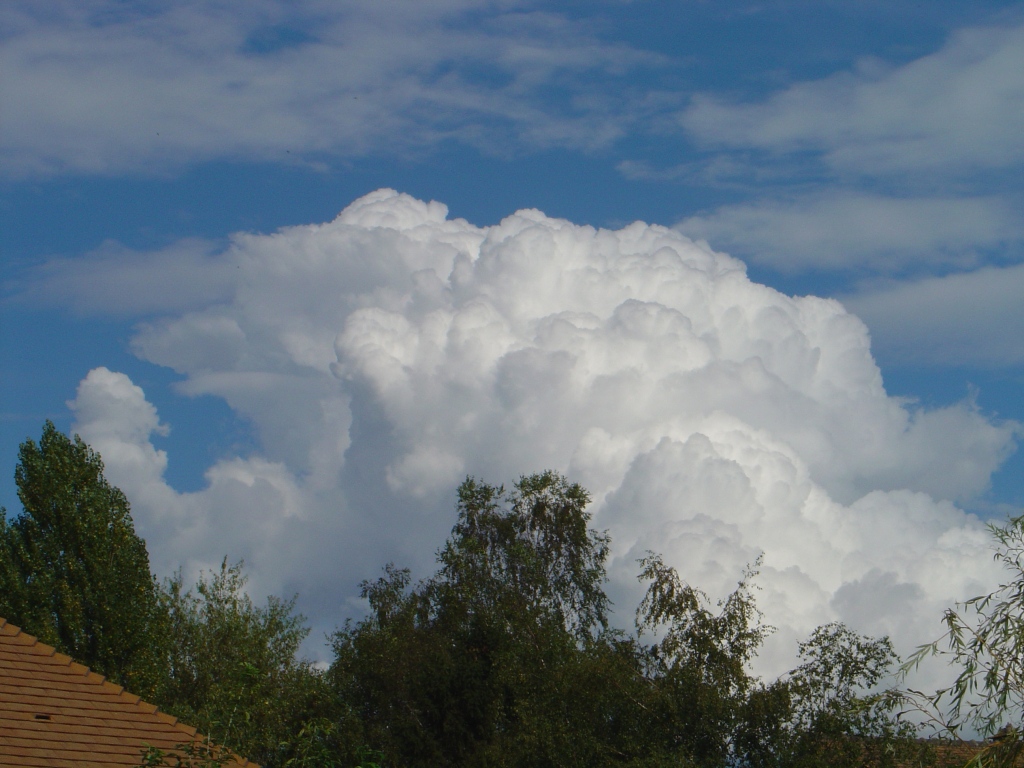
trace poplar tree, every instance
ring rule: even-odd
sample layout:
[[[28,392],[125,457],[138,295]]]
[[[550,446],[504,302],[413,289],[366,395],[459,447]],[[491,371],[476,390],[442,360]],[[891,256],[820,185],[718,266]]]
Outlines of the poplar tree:
[[[39,444],[30,439],[21,444],[15,478],[23,512],[9,521],[0,507],[0,615],[46,643],[142,696],[151,692],[159,680],[160,612],[157,587],[151,574],[145,542],[135,532],[126,495],[104,478],[102,458],[76,435],[72,441],[47,420]]]

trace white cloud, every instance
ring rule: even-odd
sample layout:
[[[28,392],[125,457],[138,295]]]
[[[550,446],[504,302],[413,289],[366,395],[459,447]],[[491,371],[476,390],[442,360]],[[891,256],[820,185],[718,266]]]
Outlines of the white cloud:
[[[586,27],[559,16],[529,10],[531,3],[483,1],[383,3],[370,0],[340,4],[312,2],[180,3],[145,9],[105,0],[62,4],[8,3],[0,11],[0,68],[4,73],[4,129],[0,137],[0,158],[7,174],[158,172],[180,164],[220,157],[315,163],[326,157],[352,157],[379,150],[410,151],[452,138],[500,153],[512,145],[593,147],[608,143],[644,112],[624,91],[615,96],[603,86],[638,67],[659,66],[660,58],[597,39]],[[542,94],[569,89],[574,98],[551,101]]]
[[[148,441],[159,420],[139,389],[121,375],[97,369],[84,380],[75,403],[78,429],[106,458],[110,478],[125,488],[159,567],[215,563],[223,554],[246,557],[262,590],[302,593],[305,609],[323,629],[340,620],[358,582],[392,559],[425,574],[453,519],[454,487],[465,473],[499,483],[546,467],[566,472],[593,492],[596,523],[613,534],[612,586],[625,622],[637,593],[635,558],[650,547],[696,584],[721,595],[763,549],[762,605],[780,631],[767,653],[766,671],[778,671],[791,661],[796,640],[820,622],[843,617],[862,629],[891,631],[904,648],[936,633],[942,606],[995,579],[984,527],[952,502],[981,492],[1014,443],[1014,425],[990,423],[968,403],[937,411],[914,411],[886,396],[863,323],[832,300],[788,297],[748,279],[743,264],[663,227],[635,223],[618,231],[594,230],[526,209],[487,229],[446,218],[446,207],[382,190],[355,202],[328,224],[284,229],[270,236],[238,235],[216,259],[232,264],[238,281],[229,296],[149,324],[134,339],[136,354],[185,374],[184,392],[217,395],[253,423],[262,439],[262,455],[227,459],[211,467],[205,491],[178,494],[162,480],[165,458]],[[863,608],[869,592],[882,608],[874,617]]]
[[[972,272],[889,283],[867,288],[843,299],[845,303],[866,321],[882,354],[889,359],[900,359],[925,364],[1003,366],[1020,365],[1024,360],[1024,264],[1005,267],[986,267]]]
[[[762,201],[725,206],[705,215],[691,217],[677,225],[684,234],[705,239],[729,251],[782,271],[869,270],[882,273],[897,273],[909,268],[970,267],[981,261],[980,250],[1000,249],[1024,240],[1024,219],[1007,201],[994,197],[967,197],[894,198],[876,194],[831,192],[789,201]]]
[[[4,287],[13,292],[12,301],[32,306],[46,305],[70,308],[80,313],[134,316],[141,314],[183,311],[228,298],[235,287],[234,266],[224,260],[211,258],[216,249],[215,244],[197,239],[176,242],[172,247],[157,252],[141,252],[128,249],[114,242],[108,242],[84,258],[55,258],[39,265],[19,279],[14,280]]]
[[[260,558],[264,571],[273,569],[272,547],[282,534],[285,521],[303,515],[309,503],[290,472],[284,466],[258,457],[250,459],[231,458],[216,465],[207,472],[208,488],[195,494],[178,494],[163,481],[169,457],[150,443],[151,434],[167,430],[159,424],[155,408],[146,401],[143,391],[126,376],[101,367],[91,371],[79,385],[76,398],[68,404],[76,416],[73,428],[103,457],[108,477],[126,493],[134,508],[138,531],[147,539],[155,568],[166,576],[180,565],[193,572],[216,565],[223,556],[223,531],[230,530],[237,550],[242,539],[246,553],[266,553]]]
[[[1024,161],[1024,109],[1024,26],[960,29],[939,51],[894,69],[872,60],[864,60],[855,71],[840,73],[818,81],[797,83],[758,104],[732,104],[707,96],[696,98],[681,115],[682,125],[697,139],[710,147],[755,148],[777,153],[816,151],[836,171],[854,175],[901,175],[911,172],[977,173],[979,169],[1001,169]]]

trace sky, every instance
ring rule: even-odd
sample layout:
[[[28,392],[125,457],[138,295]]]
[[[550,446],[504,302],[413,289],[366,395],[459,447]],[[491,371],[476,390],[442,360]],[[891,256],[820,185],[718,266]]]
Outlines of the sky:
[[[590,489],[594,525],[612,535],[609,589],[624,627],[641,593],[636,558],[655,549],[690,582],[721,597],[762,554],[760,605],[776,631],[762,655],[766,674],[786,670],[798,641],[823,621],[843,620],[862,633],[891,635],[902,652],[939,635],[942,609],[998,583],[985,523],[1024,512],[1024,175],[1024,12],[1018,2],[816,2],[356,0],[349,2],[12,2],[0,6],[0,417],[0,505],[20,511],[13,480],[18,448],[50,419],[101,452],[109,479],[126,492],[158,575],[190,574],[244,558],[254,594],[298,595],[319,649],[324,633],[361,611],[357,585],[391,560],[425,577],[454,520],[455,487],[468,475],[508,486],[521,475],[554,468]]]

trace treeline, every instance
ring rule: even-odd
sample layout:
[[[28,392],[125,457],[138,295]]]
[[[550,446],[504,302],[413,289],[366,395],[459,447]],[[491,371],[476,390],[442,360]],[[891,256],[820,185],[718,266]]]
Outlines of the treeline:
[[[24,512],[10,520],[0,513],[0,615],[262,766],[560,766],[836,766],[936,764],[936,756],[898,716],[900,697],[874,691],[899,662],[888,639],[861,637],[839,623],[819,627],[799,648],[800,666],[769,684],[751,675],[748,666],[771,629],[762,623],[752,590],[759,563],[752,563],[731,595],[715,605],[652,552],[639,563],[639,579],[648,586],[631,633],[610,626],[605,570],[610,537],[589,528],[587,491],[551,471],[523,478],[509,491],[468,478],[458,490],[456,522],[430,577],[414,583],[409,570],[387,565],[382,576],[360,585],[370,610],[364,619],[348,622],[330,637],[332,662],[323,670],[296,656],[309,631],[291,601],[272,597],[258,606],[245,595],[243,568],[226,564],[189,587],[180,576],[160,583],[150,573],[145,543],[135,534],[127,499],[104,479],[101,458],[76,436],[73,441],[47,422],[40,441],[22,444],[15,479]]]

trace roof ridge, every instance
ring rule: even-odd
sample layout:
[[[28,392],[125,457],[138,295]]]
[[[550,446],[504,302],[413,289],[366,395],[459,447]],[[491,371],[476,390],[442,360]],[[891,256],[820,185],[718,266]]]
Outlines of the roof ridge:
[[[198,733],[197,729],[182,722],[176,717],[163,711],[156,705],[143,700],[141,696],[126,691],[124,687],[110,681],[103,675],[93,671],[87,666],[74,661],[72,657],[59,651],[0,616],[0,636],[13,640],[18,638],[26,649],[35,649],[41,655],[49,658],[59,666],[66,666],[74,675],[81,675],[89,684],[97,684],[105,691],[129,706],[137,708],[141,714],[153,716],[182,734],[182,743],[194,743],[200,740],[209,740],[206,736]],[[249,768],[259,768],[258,765],[229,751],[239,765]]]

